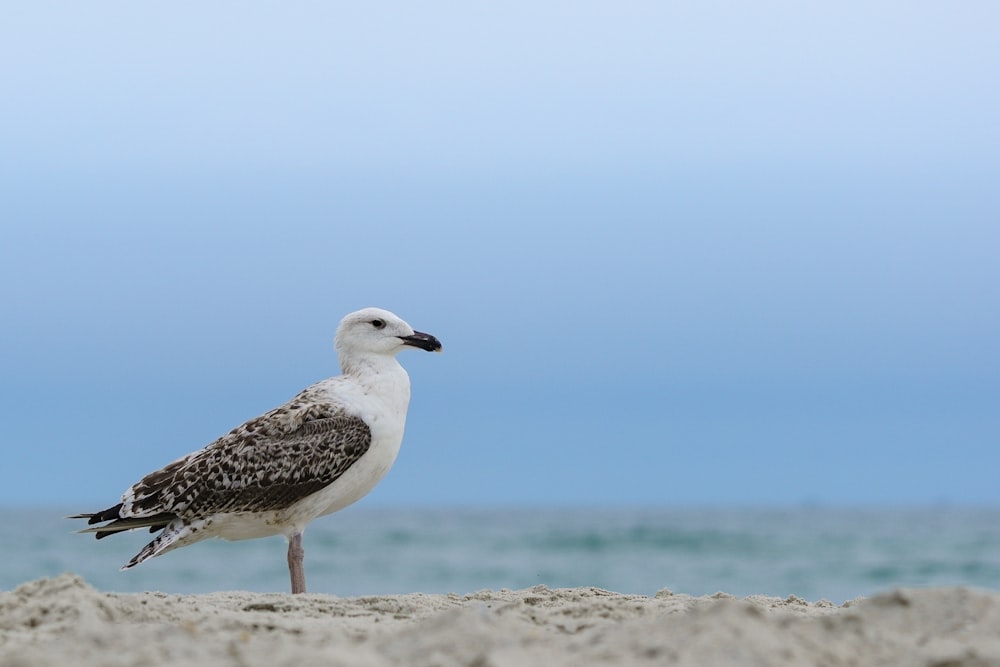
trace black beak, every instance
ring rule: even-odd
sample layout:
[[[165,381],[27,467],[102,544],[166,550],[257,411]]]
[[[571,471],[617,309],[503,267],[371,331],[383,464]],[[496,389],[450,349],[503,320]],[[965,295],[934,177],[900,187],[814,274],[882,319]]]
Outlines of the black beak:
[[[413,335],[409,336],[400,336],[399,338],[403,341],[405,345],[416,347],[428,351],[437,352],[442,350],[442,345],[438,339],[432,335],[415,331]]]

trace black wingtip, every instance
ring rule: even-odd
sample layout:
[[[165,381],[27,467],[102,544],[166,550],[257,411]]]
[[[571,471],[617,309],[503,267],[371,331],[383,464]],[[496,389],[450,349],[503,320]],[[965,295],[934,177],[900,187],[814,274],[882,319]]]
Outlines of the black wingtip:
[[[89,525],[106,521],[109,521],[121,518],[119,513],[124,504],[120,503],[110,508],[96,513],[84,513],[68,516],[67,519],[87,519]]]

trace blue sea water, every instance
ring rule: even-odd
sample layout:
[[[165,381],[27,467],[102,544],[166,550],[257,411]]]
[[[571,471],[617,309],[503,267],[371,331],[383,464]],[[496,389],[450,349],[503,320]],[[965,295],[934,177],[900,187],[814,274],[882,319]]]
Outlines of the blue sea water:
[[[306,568],[309,591],[344,595],[467,592],[490,588],[594,586],[626,593],[652,594],[664,588],[697,596],[722,591],[739,596],[761,594],[840,602],[898,586],[962,585],[1000,590],[1000,509],[938,508],[878,510],[805,507],[778,509],[398,509],[357,507],[312,523],[306,533]],[[142,530],[101,540],[71,532],[81,524],[63,518],[70,510],[8,508],[0,510],[1,589],[8,590],[25,581],[73,570],[100,590],[194,593],[239,589],[264,592],[289,590],[283,537],[240,542],[208,541],[164,555],[123,573],[118,569],[151,537]]]

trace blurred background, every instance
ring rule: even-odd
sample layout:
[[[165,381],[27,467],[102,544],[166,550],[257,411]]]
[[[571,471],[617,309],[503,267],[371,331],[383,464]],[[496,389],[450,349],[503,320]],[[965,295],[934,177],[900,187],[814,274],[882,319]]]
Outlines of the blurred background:
[[[563,508],[579,519],[591,508],[660,508],[666,511],[814,508],[991,508],[1000,505],[1000,261],[999,7],[991,2],[691,3],[633,1],[610,3],[193,3],[7,3],[0,11],[0,299],[4,324],[0,329],[0,502],[12,527],[29,507],[89,512],[112,504],[131,482],[338,371],[331,336],[343,314],[369,304],[387,308],[444,341],[444,355],[404,354],[414,390],[404,447],[392,472],[352,513],[397,508]],[[988,522],[962,519],[974,543]],[[126,560],[142,543],[121,546]]]

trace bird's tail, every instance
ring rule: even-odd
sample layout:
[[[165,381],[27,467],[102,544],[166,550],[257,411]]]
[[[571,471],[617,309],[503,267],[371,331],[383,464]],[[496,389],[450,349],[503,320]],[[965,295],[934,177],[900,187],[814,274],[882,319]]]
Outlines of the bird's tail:
[[[121,568],[122,571],[140,564],[148,559],[162,554],[195,540],[186,540],[192,533],[191,526],[179,520],[175,520],[166,525],[161,533],[154,539],[146,545]]]
[[[147,527],[151,533],[162,530],[160,534],[124,565],[121,569],[129,569],[155,556],[160,555],[175,548],[200,540],[207,536],[201,529],[200,521],[188,522],[171,513],[163,513],[147,516],[121,516],[122,504],[95,513],[84,513],[66,517],[73,519],[87,519],[90,527],[77,532],[84,533],[95,533],[98,539],[121,532]]]
[[[65,517],[71,519],[88,519],[88,524],[101,523],[99,522],[109,521],[120,518],[120,511],[123,506],[123,502],[112,507],[102,511],[94,513],[84,513]]]
[[[72,519],[87,519],[90,527],[77,532],[84,533],[95,533],[97,540],[119,532],[148,527],[151,533],[166,527],[177,516],[170,513],[161,513],[149,516],[134,517],[122,517],[120,513],[123,504],[119,504],[115,506],[99,512],[78,514],[66,517]],[[108,522],[98,526],[92,524]]]

